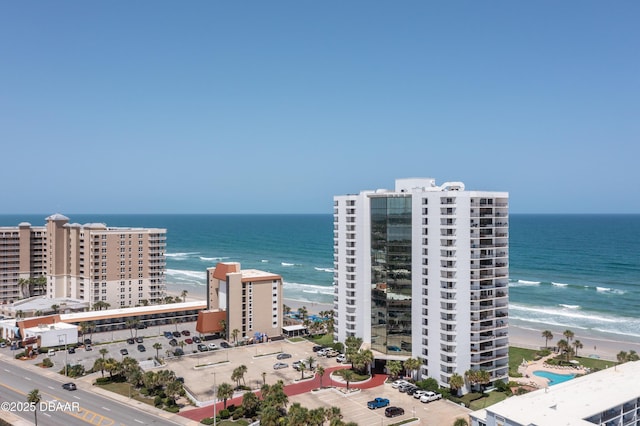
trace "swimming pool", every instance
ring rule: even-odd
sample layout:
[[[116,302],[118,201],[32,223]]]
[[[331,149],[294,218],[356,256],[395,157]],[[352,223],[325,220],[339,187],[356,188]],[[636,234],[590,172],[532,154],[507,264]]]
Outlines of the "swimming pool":
[[[572,379],[576,376],[572,374],[559,374],[546,371],[534,371],[533,374],[539,377],[545,378],[549,380],[549,386],[555,385]]]

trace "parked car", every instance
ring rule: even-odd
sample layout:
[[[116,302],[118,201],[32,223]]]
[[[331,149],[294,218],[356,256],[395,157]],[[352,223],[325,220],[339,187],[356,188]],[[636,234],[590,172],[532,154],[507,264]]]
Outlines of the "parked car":
[[[420,401],[424,403],[426,403],[442,399],[442,395],[429,391],[420,397]]]
[[[144,323],[138,323],[136,326],[137,329],[146,329],[147,327],[148,326]]]
[[[217,349],[217,345],[214,343],[209,343],[208,346],[209,350],[213,350]]]
[[[378,397],[373,400],[368,402],[367,403],[367,407],[370,409],[375,409],[385,407],[389,405],[390,403],[389,399],[385,398]]]
[[[174,338],[173,337],[173,336],[172,332],[168,331],[165,331],[164,333],[164,337],[168,339]]]
[[[196,337],[193,337],[193,342],[198,344],[202,342],[200,338],[198,336],[194,336]]]
[[[188,339],[185,339],[185,343],[190,344],[194,343],[192,342],[194,341],[190,338],[186,338]]]
[[[5,348],[7,346],[5,342],[0,342],[0,348]]]
[[[317,352],[323,349],[323,347],[318,345],[316,345],[312,347],[313,351],[313,352]]]
[[[287,368],[288,366],[288,364],[286,363],[280,362],[273,364],[273,367],[275,370],[280,369]]]
[[[90,344],[86,344],[85,347],[85,351],[92,351],[92,346]]]
[[[197,349],[199,350],[197,351],[203,352],[208,351],[208,347],[206,345],[202,344],[198,344]]]
[[[141,344],[140,343],[137,347],[138,351],[143,352],[147,351],[146,350],[145,346]]]
[[[277,356],[277,358],[278,360],[287,359],[292,357],[291,354],[285,353],[279,353]]]
[[[127,341],[128,344],[134,344],[135,342],[136,341],[132,338],[128,338]]]
[[[125,348],[121,349],[120,350],[121,355],[125,356],[128,355],[128,350]]]
[[[346,362],[346,355],[344,354],[340,354],[336,357],[336,361],[340,363],[342,363]]]
[[[181,333],[179,331],[175,331],[172,333],[173,337],[176,337],[177,338],[181,336]]]
[[[84,339],[84,344],[87,345],[91,345],[92,343],[91,339],[87,338],[88,339]]]
[[[177,346],[177,344],[178,344],[176,339],[172,338],[169,342],[170,345],[173,346]]]
[[[392,387],[396,389],[400,387],[402,385],[409,384],[409,382],[405,380],[400,379],[393,382],[392,383]]]
[[[66,390],[73,391],[77,389],[75,383],[69,382],[71,383],[66,383],[62,385],[62,388]]]
[[[428,391],[419,389],[421,390],[417,390],[413,393],[413,397],[417,399],[420,399],[420,397],[428,392]]]
[[[69,347],[68,349],[68,353],[71,354],[75,354],[75,348],[73,347]]]
[[[220,344],[221,347],[227,349],[231,347],[226,341],[222,341]]]
[[[340,354],[339,352],[333,349],[328,349],[325,354],[325,355],[327,358],[336,357]]]
[[[143,343],[144,340],[142,336],[137,336],[139,337],[135,337],[137,338],[135,339],[137,343]]]
[[[173,353],[174,356],[180,356],[184,355],[184,351],[180,348],[176,348]]]
[[[402,415],[404,415],[404,409],[400,407],[393,406],[391,407],[387,407],[385,410],[385,416],[388,417],[394,417]]]
[[[190,336],[190,331],[186,330],[184,330],[180,333],[184,336]]]
[[[408,388],[406,392],[407,394],[413,396],[415,392],[419,391],[420,389],[420,388],[416,386],[411,386],[413,387]]]

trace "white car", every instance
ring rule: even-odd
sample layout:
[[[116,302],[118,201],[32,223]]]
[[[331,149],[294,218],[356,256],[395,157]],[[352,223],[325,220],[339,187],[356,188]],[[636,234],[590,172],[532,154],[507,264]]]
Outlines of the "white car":
[[[212,350],[217,349],[217,345],[214,343],[209,343],[208,346],[209,350]]]
[[[398,388],[403,385],[409,384],[409,382],[401,379],[402,380],[397,380],[393,382],[392,383],[392,387],[397,389]]]
[[[414,398],[419,399],[429,391],[423,390],[418,390],[414,392],[413,395]]]
[[[342,363],[346,362],[346,355],[344,354],[340,354],[336,357],[336,361],[340,363]]]
[[[424,403],[426,403],[441,399],[442,395],[441,394],[437,394],[429,391],[420,397],[420,401]]]

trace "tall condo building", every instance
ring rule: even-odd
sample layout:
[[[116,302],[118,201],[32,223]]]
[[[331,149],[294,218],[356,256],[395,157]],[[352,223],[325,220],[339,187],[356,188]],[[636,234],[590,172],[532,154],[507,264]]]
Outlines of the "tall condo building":
[[[100,223],[78,224],[69,222],[69,218],[59,214],[47,217],[45,226],[32,226],[28,223],[22,223],[15,227],[0,227],[0,300],[6,303],[30,296],[44,294],[51,298],[71,298],[87,301],[92,305],[97,302],[106,302],[113,308],[133,306],[147,302],[152,304],[160,302],[166,296],[165,269],[166,229],[110,227]],[[46,277],[42,286],[33,284],[33,278]],[[32,285],[23,285],[31,279]]]
[[[378,366],[391,359],[400,360],[417,357],[422,361],[421,378],[432,377],[446,387],[454,372],[462,376],[469,370],[487,370],[491,381],[508,380],[508,192],[467,191],[462,182],[448,182],[438,186],[432,178],[397,179],[394,190],[363,191],[358,195],[334,196],[334,338],[344,342],[348,336],[360,337],[373,352]]]

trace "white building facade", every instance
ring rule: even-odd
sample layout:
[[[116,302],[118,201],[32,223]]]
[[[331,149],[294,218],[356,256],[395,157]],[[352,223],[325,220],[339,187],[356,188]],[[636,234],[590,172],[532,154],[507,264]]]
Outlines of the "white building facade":
[[[377,359],[395,359],[420,358],[423,363],[421,370],[422,377],[432,377],[446,387],[454,372],[462,376],[468,370],[487,370],[492,381],[508,379],[508,192],[466,191],[463,182],[451,182],[438,186],[432,178],[397,179],[394,190],[363,191],[358,195],[334,196],[334,294],[335,338],[342,342],[349,336],[361,337],[372,349]]]

